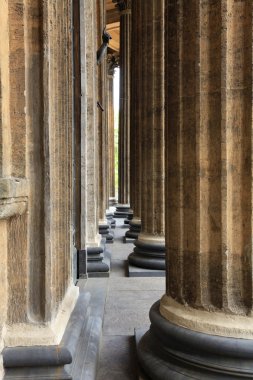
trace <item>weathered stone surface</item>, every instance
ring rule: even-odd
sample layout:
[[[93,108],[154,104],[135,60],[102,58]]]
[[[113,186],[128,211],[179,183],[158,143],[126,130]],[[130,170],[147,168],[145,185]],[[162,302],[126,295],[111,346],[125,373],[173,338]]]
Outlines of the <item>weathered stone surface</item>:
[[[131,74],[130,89],[131,98],[130,101],[130,201],[133,211],[135,219],[141,219],[141,190],[142,168],[142,138],[141,134],[142,122],[142,114],[143,110],[141,106],[142,92],[143,83],[142,79],[143,69],[142,64],[143,66],[142,23],[140,22],[141,12],[140,7],[138,7],[137,1],[132,3],[131,21],[132,25],[131,40],[131,67],[130,76]]]
[[[72,2],[68,0],[55,3],[48,1],[26,0],[0,1],[1,11],[0,17],[2,37],[0,47],[0,221],[1,268],[0,272],[1,292],[0,325],[0,346],[55,344],[60,341],[78,296],[78,290],[73,284],[73,222],[72,218],[73,206],[73,131],[72,118],[73,112],[72,73]]]
[[[47,120],[48,110],[45,103],[44,109],[44,97],[49,96],[48,89],[46,57],[44,57],[44,45],[46,53],[48,44],[48,38],[43,39],[43,4],[38,0],[27,0],[25,3],[25,25],[26,85],[25,95],[26,101],[25,109],[26,115],[27,143],[27,176],[29,179],[28,202],[29,207],[28,212],[29,238],[28,242],[29,260],[29,312],[34,321],[43,319],[45,314],[45,268],[46,264],[45,259],[45,204],[44,200],[45,194],[45,181],[46,173],[50,173],[46,170],[45,157],[48,147],[47,143],[44,144],[45,134],[44,122],[47,126]],[[42,74],[45,67],[45,75]]]
[[[114,81],[114,68],[112,68],[112,61],[114,56],[108,56],[108,69],[107,82],[108,88],[107,86],[108,121],[108,142],[109,158],[108,156],[109,162],[108,161],[109,169],[109,199],[113,204],[112,200],[115,200],[115,167],[114,160],[115,162],[114,135],[114,93],[113,88],[114,84],[113,79]]]
[[[166,53],[166,126],[165,130],[166,156],[166,230],[167,272],[166,295],[150,309],[151,327],[138,346],[140,360],[148,375],[153,379],[198,379],[253,378],[252,350],[253,334],[252,295],[252,137],[252,3],[245,1],[199,1],[187,2],[171,0],[167,2],[165,23]]]
[[[96,76],[96,53],[94,47],[96,44],[97,39],[96,20],[96,3],[92,0],[84,2],[85,14],[85,44],[86,64],[85,68],[86,78],[86,90],[87,112],[87,134],[86,153],[87,167],[86,182],[87,186],[86,221],[86,247],[97,246],[100,244],[100,238],[98,232],[98,195],[98,179],[97,177],[99,161],[98,150],[98,119],[96,102],[98,94]]]
[[[165,108],[164,87],[164,5],[163,1],[143,3],[137,1],[132,11],[134,20],[138,20],[139,26],[138,46],[141,46],[142,57],[142,73],[139,73],[138,95],[142,95],[138,98],[138,107],[140,110],[136,112],[136,120],[141,123],[140,131],[141,135],[142,152],[141,159],[141,169],[138,174],[141,175],[141,231],[135,244],[136,247],[134,251],[129,257],[129,263],[132,265],[149,269],[165,269],[165,241],[164,234],[165,230],[164,209],[164,127]]]
[[[168,272],[167,295],[182,304],[186,304],[194,309],[200,309],[224,312],[233,315],[250,315],[252,307],[252,230],[251,226],[252,210],[251,152],[252,148],[251,132],[252,98],[251,88],[252,68],[252,6],[249,2],[223,1],[221,6],[215,2],[196,1],[192,3],[172,5],[167,15],[167,28],[168,44],[172,48],[167,52],[166,83],[167,110],[166,145],[166,232],[168,259]],[[191,17],[182,18],[185,12]],[[178,44],[185,46],[182,51]]]
[[[99,221],[103,221],[105,217],[105,212],[109,205],[109,184],[108,177],[109,173],[108,170],[109,166],[108,135],[108,120],[107,113],[108,115],[107,92],[107,62],[105,56],[101,63],[97,67],[97,77],[98,99],[97,99],[102,106],[104,111],[101,110],[99,106],[97,109],[98,137],[98,147],[99,163],[98,170],[99,196],[98,201]],[[103,0],[96,0],[97,33],[97,45],[100,46],[103,32],[106,22],[105,4]]]
[[[118,8],[122,11],[120,18],[120,104],[119,127],[119,189],[118,199],[120,204],[129,204],[130,198],[130,84],[131,56],[131,15],[130,2],[122,1]],[[120,7],[123,3],[124,7]]]

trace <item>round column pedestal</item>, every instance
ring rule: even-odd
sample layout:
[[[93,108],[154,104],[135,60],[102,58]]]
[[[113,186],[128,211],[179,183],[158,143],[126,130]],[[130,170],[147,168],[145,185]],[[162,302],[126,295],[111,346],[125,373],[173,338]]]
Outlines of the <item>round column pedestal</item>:
[[[115,206],[117,203],[116,197],[110,197],[109,200],[109,206]]]
[[[133,211],[131,208],[128,213],[128,215],[126,219],[124,220],[124,224],[129,225],[131,220],[133,219]]]
[[[103,238],[105,238],[107,243],[113,243],[114,239],[113,235],[110,232],[110,225],[106,222],[99,222],[99,234],[101,234]]]
[[[127,218],[130,210],[130,205],[128,204],[120,204],[116,205],[116,211],[114,213],[114,217],[119,218]]]
[[[116,227],[116,222],[114,218],[113,220],[113,212],[107,211],[106,214],[106,218],[108,222],[109,223],[111,228],[115,229]]]
[[[140,234],[139,237],[134,243],[135,246],[134,251],[128,257],[129,264],[142,268],[149,269],[161,270],[165,270],[166,265],[165,264],[165,242],[161,240],[149,239],[145,240],[140,238]]]
[[[125,237],[133,239],[137,239],[141,231],[141,221],[142,220],[133,218],[133,219],[129,221],[129,223],[130,229],[126,232]]]
[[[109,272],[110,269],[108,264],[104,261],[104,256],[105,248],[101,246],[97,246],[99,247],[87,247],[87,271],[89,275],[89,273],[98,272]]]
[[[159,310],[160,300],[151,307],[150,314],[151,326],[149,331],[143,336],[137,348],[139,362],[144,370],[152,380],[178,380],[191,379],[206,380],[253,379],[253,340],[249,339],[242,339],[217,336],[201,333],[172,324],[161,315]]]

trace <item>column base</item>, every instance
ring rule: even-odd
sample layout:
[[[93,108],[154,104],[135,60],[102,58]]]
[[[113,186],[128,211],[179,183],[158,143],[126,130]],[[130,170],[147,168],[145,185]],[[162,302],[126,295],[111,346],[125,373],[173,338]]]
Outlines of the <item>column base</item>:
[[[150,313],[151,326],[149,331],[143,336],[139,343],[137,348],[138,358],[141,366],[150,379],[155,380],[180,380],[189,379],[206,380],[253,379],[253,341],[250,339],[229,338],[201,333],[181,327],[171,323],[161,315],[159,309],[160,301],[154,304],[151,308]]]
[[[107,239],[106,240],[106,243],[113,243],[114,239],[114,237],[112,233],[110,233],[110,225],[106,222],[102,223],[99,223],[99,234],[101,234],[103,238]]]
[[[110,197],[109,200],[109,206],[115,206],[117,203],[116,197]]]
[[[111,228],[115,229],[116,227],[116,222],[114,218],[113,220],[113,212],[107,211],[106,214],[106,218]]]
[[[128,204],[117,204],[116,207],[116,211],[114,213],[114,217],[117,218],[127,218],[130,210],[130,205]]]
[[[78,250],[78,278],[82,279],[83,278],[87,278],[87,254],[86,250]]]
[[[110,261],[108,257],[105,257],[106,252],[105,249],[105,242],[104,240],[103,245],[96,247],[87,247],[87,267],[88,277],[100,277],[100,274],[105,274],[103,275],[108,277],[110,272]]]
[[[165,243],[155,241],[151,242],[151,240],[146,242],[142,240],[137,239],[134,243],[136,247],[135,247],[133,252],[128,256],[128,260],[129,264],[137,267],[150,269],[161,270],[165,270],[166,265],[165,264]]]
[[[133,211],[131,208],[128,213],[128,215],[126,219],[124,220],[124,224],[127,225],[129,225],[131,220],[133,219]]]
[[[4,349],[2,353],[5,372],[4,380],[43,380],[47,379],[62,380],[67,380],[76,379],[85,380],[90,379],[95,380],[96,376],[97,364],[102,326],[102,322],[101,318],[91,316],[89,304],[90,298],[90,294],[86,292],[81,292],[77,300],[76,305],[71,315],[62,339],[58,345],[46,345],[9,347]],[[89,367],[89,375],[85,372],[88,365]]]
[[[141,231],[141,221],[138,219],[134,219],[134,218],[129,222],[130,228],[125,234],[125,237],[128,238],[133,239],[137,239]]]

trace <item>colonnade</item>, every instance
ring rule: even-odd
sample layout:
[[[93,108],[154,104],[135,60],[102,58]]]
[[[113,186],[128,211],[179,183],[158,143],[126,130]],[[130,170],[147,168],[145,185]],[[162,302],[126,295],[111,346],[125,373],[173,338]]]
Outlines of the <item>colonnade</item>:
[[[252,27],[253,6],[250,0],[193,1],[173,0],[113,0],[120,12],[121,49],[120,54],[119,197],[115,216],[128,216],[129,229],[125,236],[136,239],[134,251],[129,256],[129,264],[152,271],[163,270],[166,277],[165,295],[150,310],[151,327],[142,337],[137,348],[140,365],[151,379],[237,379],[253,377],[252,254]],[[109,275],[109,262],[104,242],[114,241],[110,229],[114,225],[113,216],[108,212],[109,200],[115,198],[114,175],[112,76],[116,57],[97,62],[96,52],[101,44],[105,20],[105,2],[101,0],[64,0],[55,2],[32,0],[0,0],[2,33],[0,51],[0,260],[1,299],[0,314],[1,375],[7,378],[70,378],[79,338],[89,311],[89,296],[80,292],[75,282],[88,276]]]

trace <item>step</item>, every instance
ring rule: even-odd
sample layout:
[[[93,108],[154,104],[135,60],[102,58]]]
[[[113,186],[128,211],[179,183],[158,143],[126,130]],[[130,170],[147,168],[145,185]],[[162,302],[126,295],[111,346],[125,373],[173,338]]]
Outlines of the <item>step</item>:
[[[95,380],[97,372],[98,366],[100,346],[100,342],[102,333],[102,319],[99,317],[90,316],[88,319],[87,324],[83,329],[80,335],[79,341],[77,347],[77,354],[70,373],[73,380]]]
[[[59,345],[47,346],[41,346],[13,347],[5,348],[3,352],[3,357],[5,365],[5,374],[4,379],[13,380],[17,379],[22,380],[72,380],[71,372],[74,364],[79,353],[78,349],[81,332],[87,329],[88,323],[90,316],[90,309],[89,305],[90,299],[90,293],[81,291],[74,309],[70,317],[63,337]]]

